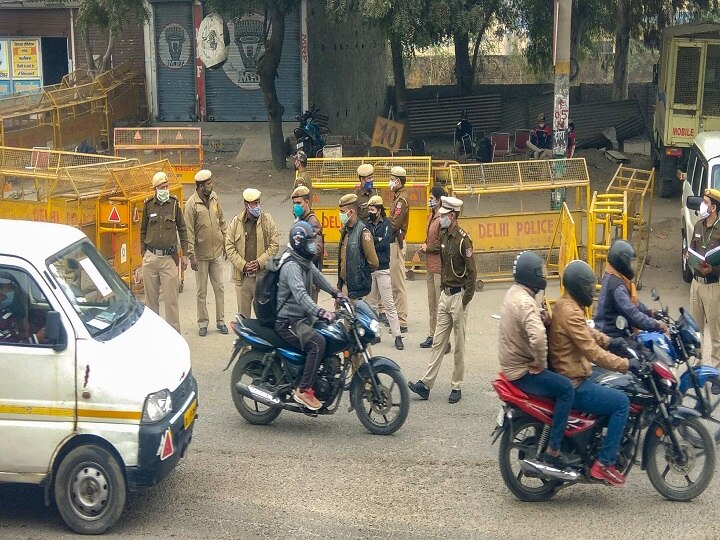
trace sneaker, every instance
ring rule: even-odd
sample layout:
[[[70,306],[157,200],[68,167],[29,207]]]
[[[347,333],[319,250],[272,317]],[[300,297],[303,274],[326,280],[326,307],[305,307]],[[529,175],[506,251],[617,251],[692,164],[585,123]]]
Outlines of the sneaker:
[[[625,482],[625,477],[619,472],[615,466],[608,466],[604,465],[598,461],[595,461],[590,470],[590,474],[591,478],[602,481],[614,486],[622,486]]]
[[[407,333],[408,331],[408,327],[406,326],[400,326],[400,329],[401,333]]]
[[[386,326],[390,327],[389,326],[389,321],[385,313],[384,312],[379,314],[379,321]]]
[[[300,388],[296,388],[293,393],[293,399],[298,403],[302,405],[311,410],[319,410],[322,406],[321,402],[315,397],[313,388],[308,388],[302,391]]]
[[[401,336],[397,336],[395,339],[395,346],[397,350],[402,350],[404,349],[404,345]]]
[[[419,345],[421,349],[422,348],[431,348],[433,343],[433,336],[428,336],[426,340]]]
[[[454,404],[460,401],[462,396],[461,391],[460,389],[453,389],[450,394],[448,399],[449,403]]]
[[[223,323],[218,323],[216,327],[221,334],[228,334],[228,327]]]
[[[553,456],[547,453],[548,452],[544,452],[539,458],[540,461],[557,469],[563,470],[569,467],[570,465],[563,455]]]
[[[429,399],[430,389],[420,380],[415,383],[412,382],[408,382],[408,386],[410,390],[420,396],[421,400],[425,400]]]
[[[199,336],[204,337],[207,335],[207,327],[200,327],[198,332]]]
[[[451,352],[451,345],[452,344],[448,343],[445,349],[444,354],[447,354]]]

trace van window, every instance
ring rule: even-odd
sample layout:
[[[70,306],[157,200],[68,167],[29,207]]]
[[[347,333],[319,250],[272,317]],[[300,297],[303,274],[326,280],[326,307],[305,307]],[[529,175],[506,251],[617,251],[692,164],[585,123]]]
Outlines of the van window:
[[[703,91],[703,95],[702,114],[710,116],[720,116],[720,45],[707,44],[707,50],[705,76]]]
[[[0,346],[7,345],[25,345],[30,346],[43,344],[46,317],[50,306],[45,296],[32,277],[23,270],[12,267],[0,266]]]
[[[683,105],[696,105],[697,100],[701,51],[700,47],[695,47],[679,46],[677,53],[677,57],[675,83],[675,91],[673,103]]]
[[[710,185],[710,188],[719,189],[720,191],[720,165],[713,165],[712,169]]]
[[[703,161],[698,157],[695,161],[695,165],[692,172],[692,177],[691,181],[692,191],[694,195],[698,195],[704,190],[706,167]]]

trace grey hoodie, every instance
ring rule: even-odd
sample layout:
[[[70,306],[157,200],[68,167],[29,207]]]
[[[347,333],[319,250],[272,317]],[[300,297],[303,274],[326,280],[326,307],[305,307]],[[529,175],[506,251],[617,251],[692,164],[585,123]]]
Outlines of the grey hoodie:
[[[281,255],[280,263],[286,263],[281,266],[278,284],[277,302],[278,310],[277,319],[298,319],[307,318],[311,321],[318,316],[321,308],[312,299],[310,293],[313,281],[322,290],[332,294],[335,289],[311,261],[304,259],[289,249]]]

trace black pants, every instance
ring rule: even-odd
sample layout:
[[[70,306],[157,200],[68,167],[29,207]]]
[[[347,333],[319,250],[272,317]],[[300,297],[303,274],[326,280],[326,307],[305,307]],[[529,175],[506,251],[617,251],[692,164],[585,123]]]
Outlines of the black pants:
[[[306,357],[303,374],[298,387],[302,390],[313,387],[316,378],[319,362],[324,356],[326,347],[326,343],[324,337],[314,330],[310,325],[306,319],[284,319],[276,321],[275,330],[282,339],[292,346],[302,350],[306,353]]]

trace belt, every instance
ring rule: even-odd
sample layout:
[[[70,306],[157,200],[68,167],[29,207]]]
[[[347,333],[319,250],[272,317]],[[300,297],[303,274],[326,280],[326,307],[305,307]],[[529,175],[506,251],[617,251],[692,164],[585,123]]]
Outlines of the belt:
[[[256,272],[243,272],[243,276],[246,277],[254,277],[256,276]]]
[[[444,290],[445,294],[449,296],[452,295],[459,293],[463,291],[463,287],[446,287],[442,290]]]
[[[713,275],[710,275],[706,276],[694,276],[694,279],[700,283],[707,284],[712,284],[719,283],[720,279],[718,276]]]
[[[177,248],[175,247],[167,249],[156,249],[148,246],[146,251],[149,251],[155,255],[158,256],[170,255],[176,252]]]

